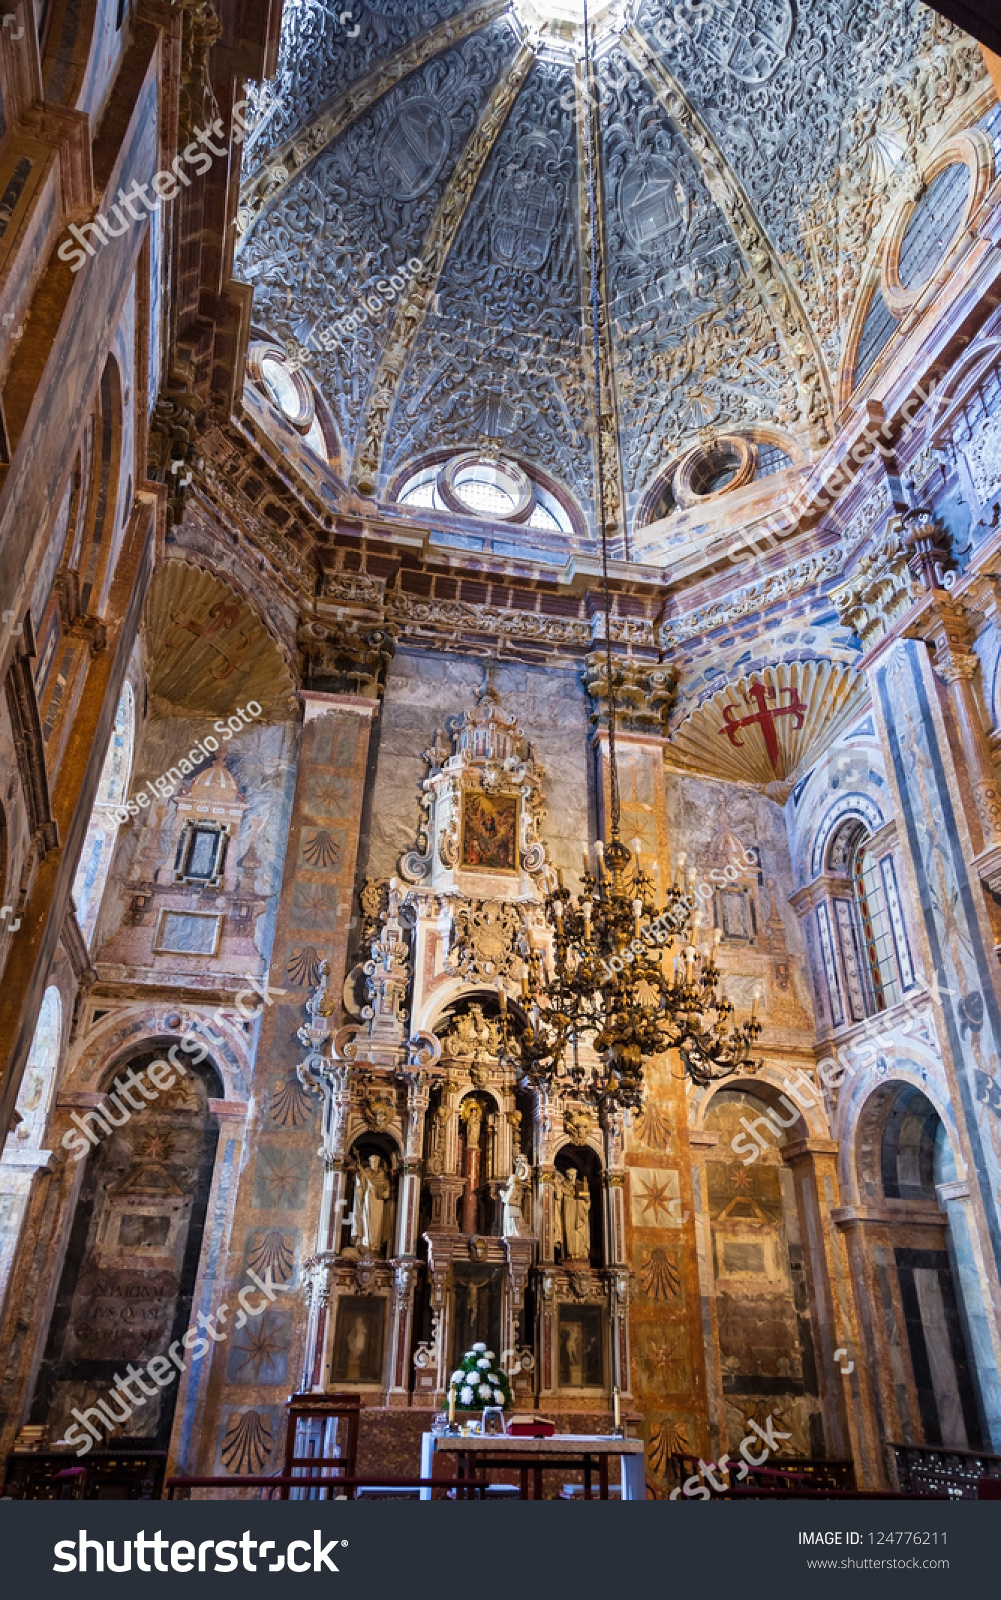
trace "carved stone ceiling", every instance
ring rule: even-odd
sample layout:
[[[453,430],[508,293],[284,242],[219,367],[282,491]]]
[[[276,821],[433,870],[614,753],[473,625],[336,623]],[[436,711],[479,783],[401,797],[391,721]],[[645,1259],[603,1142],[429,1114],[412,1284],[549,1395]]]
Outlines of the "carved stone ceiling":
[[[330,405],[353,483],[383,495],[394,475],[432,450],[492,445],[550,473],[591,513],[595,460],[588,294],[584,127],[577,0],[417,0],[287,0],[279,73],[255,91],[244,160],[236,274],[254,286],[254,324],[295,354]],[[768,428],[810,455],[829,438],[842,342],[880,222],[896,195],[906,191],[931,139],[948,129],[984,74],[981,56],[965,35],[914,0],[602,0],[597,10],[599,192],[608,322],[603,334],[611,511],[631,513],[669,462],[708,435]],[[385,282],[416,256],[424,269],[386,299]],[[329,329],[349,311],[359,312],[357,330],[331,340]]]

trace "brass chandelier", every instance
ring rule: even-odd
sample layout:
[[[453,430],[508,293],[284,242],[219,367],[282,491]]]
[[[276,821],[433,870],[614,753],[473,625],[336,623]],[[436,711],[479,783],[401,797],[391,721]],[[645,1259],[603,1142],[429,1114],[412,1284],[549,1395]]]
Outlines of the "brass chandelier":
[[[616,750],[616,680],[612,655],[610,591],[602,450],[597,451],[597,509],[601,540],[603,600],[608,709],[609,843],[596,843],[594,869],[585,848],[580,893],[572,896],[558,871],[545,896],[544,913],[550,934],[551,958],[534,943],[527,919],[522,930],[521,1020],[515,1028],[503,989],[498,983],[503,1053],[535,1088],[573,1092],[613,1109],[635,1110],[642,1104],[644,1061],[675,1048],[689,1077],[700,1087],[761,1065],[748,1054],[760,1032],[756,997],[749,1022],[735,1026],[732,1004],[719,993],[718,930],[702,950],[696,943],[701,917],[679,871],[662,912],[654,905],[654,881],[640,866],[620,837],[620,802]],[[590,240],[591,312],[596,425],[602,417],[598,237],[593,126],[590,111],[586,112]],[[593,67],[586,0],[584,7],[584,64],[589,91]],[[594,1055],[583,1061],[580,1046],[590,1043]]]

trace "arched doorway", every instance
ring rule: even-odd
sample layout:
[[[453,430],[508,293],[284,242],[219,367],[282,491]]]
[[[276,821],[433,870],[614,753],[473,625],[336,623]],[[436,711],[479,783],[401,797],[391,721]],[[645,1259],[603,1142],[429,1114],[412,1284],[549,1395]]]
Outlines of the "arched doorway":
[[[938,1186],[955,1178],[950,1141],[939,1114],[925,1093],[913,1083],[895,1081],[884,1084],[869,1097],[860,1116],[856,1145],[859,1185],[864,1204],[854,1231],[863,1255],[863,1270],[871,1285],[868,1314],[884,1421],[884,1436],[904,1443],[963,1450],[982,1448],[985,1431],[974,1363],[970,1359],[970,1330],[957,1270],[957,1245],[947,1212],[939,1203]]]
[[[777,1427],[790,1435],[783,1452],[794,1457],[824,1459],[827,1454],[807,1280],[808,1256],[802,1237],[793,1176],[781,1154],[787,1141],[805,1136],[806,1126],[794,1103],[764,1083],[723,1088],[712,1097],[703,1126],[719,1138],[706,1162],[706,1198],[711,1234],[711,1272],[721,1387],[730,1444],[746,1433],[746,1418],[774,1418]]]
[[[178,1345],[188,1330],[218,1136],[218,1122],[208,1102],[222,1096],[222,1083],[208,1060],[147,1098],[155,1083],[147,1071],[163,1058],[160,1050],[149,1046],[121,1063],[108,1078],[103,1106],[77,1119],[90,1145],[30,1414],[31,1423],[46,1424],[52,1441],[76,1427],[71,1442],[93,1435],[92,1447],[132,1445],[167,1450],[185,1347]],[[133,1377],[124,1391],[120,1382],[130,1371],[144,1374],[142,1384]],[[157,1357],[159,1377],[149,1367]]]

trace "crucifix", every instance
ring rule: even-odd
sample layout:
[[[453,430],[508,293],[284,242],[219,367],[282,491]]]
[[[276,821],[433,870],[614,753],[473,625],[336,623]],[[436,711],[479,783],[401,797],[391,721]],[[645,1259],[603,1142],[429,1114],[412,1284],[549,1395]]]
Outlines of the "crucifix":
[[[745,696],[757,705],[757,711],[739,719],[735,717],[736,707],[729,704],[723,708],[724,724],[719,733],[726,734],[733,746],[742,747],[744,742],[739,736],[739,729],[756,724],[760,726],[765,745],[773,770],[778,777],[785,776],[780,770],[780,755],[775,727],[775,718],[786,714],[794,717],[793,728],[800,729],[808,706],[800,700],[795,686],[784,688],[781,692],[790,698],[787,705],[775,707],[768,706],[767,701],[775,698],[775,689],[758,681],[750,683]]]

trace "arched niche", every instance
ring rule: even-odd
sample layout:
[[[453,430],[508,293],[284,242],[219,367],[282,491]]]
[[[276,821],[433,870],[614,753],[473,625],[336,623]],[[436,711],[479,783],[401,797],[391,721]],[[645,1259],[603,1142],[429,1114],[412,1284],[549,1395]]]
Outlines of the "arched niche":
[[[460,1203],[460,1228],[466,1234],[487,1235],[499,1232],[499,1217],[494,1197],[486,1185],[497,1176],[497,1149],[500,1109],[496,1095],[484,1088],[475,1088],[462,1095],[458,1109],[462,1171],[467,1180],[467,1187]]]
[[[567,1141],[556,1152],[554,1163],[558,1178],[554,1209],[558,1220],[559,1260],[567,1263],[576,1262],[599,1268],[604,1265],[603,1192],[603,1165],[599,1153],[589,1144],[577,1144]],[[587,1204],[581,1205],[582,1191],[587,1188]],[[583,1248],[585,1239],[587,1244],[586,1255]]]
[[[49,1152],[44,1147],[52,1102],[58,1085],[63,1029],[63,1008],[59,988],[54,982],[45,989],[18,1095],[14,1123],[5,1140],[0,1161],[0,1305],[2,1305],[18,1257],[23,1233],[27,1236],[26,1221],[40,1175],[48,1173]]]
[[[717,1315],[718,1356],[729,1439],[742,1437],[748,1415],[781,1415],[781,1427],[793,1435],[786,1448],[790,1454],[823,1459],[827,1453],[810,1306],[809,1257],[801,1232],[793,1175],[783,1158],[784,1147],[808,1134],[805,1118],[793,1102],[773,1086],[758,1080],[729,1083],[711,1096],[702,1126],[718,1140],[706,1158],[705,1199],[711,1238],[708,1268]]]
[[[105,1076],[102,1106],[71,1115],[77,1139],[67,1146],[70,1161],[86,1161],[30,1414],[31,1422],[47,1425],[51,1441],[64,1436],[67,1427],[90,1425],[95,1448],[142,1444],[142,1448],[168,1449],[184,1347],[178,1343],[189,1328],[219,1129],[209,1101],[222,1097],[222,1079],[209,1059],[181,1074],[155,1070],[164,1049],[149,1041],[122,1058]],[[173,1344],[178,1355],[162,1364],[163,1385],[144,1380],[152,1395],[131,1384],[132,1404],[114,1387],[131,1362],[141,1370],[155,1356],[167,1357]]]
[[[982,1448],[989,1435],[983,1404],[984,1383],[993,1384],[994,1365],[983,1377],[977,1349],[977,1325],[983,1321],[975,1259],[961,1200],[939,1204],[939,1186],[955,1190],[956,1169],[948,1131],[932,1101],[916,1083],[897,1079],[881,1083],[868,1097],[858,1117],[854,1159],[864,1211],[856,1246],[864,1252],[866,1274],[877,1290],[872,1302],[873,1332],[884,1371],[893,1374],[893,1394],[884,1400],[894,1424],[888,1435],[926,1446],[965,1450]]]
[[[102,902],[110,871],[123,807],[127,799],[133,761],[135,733],[135,706],[132,686],[127,680],[123,687],[99,782],[97,794],[75,874],[72,892],[80,927],[88,946],[92,943]]]
[[[343,1222],[345,1247],[362,1256],[392,1257],[394,1253],[396,1212],[400,1150],[391,1132],[377,1130],[360,1134],[352,1141],[347,1158],[349,1176]]]

